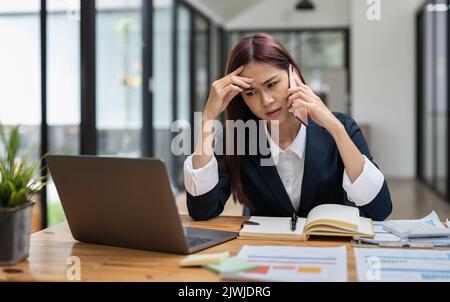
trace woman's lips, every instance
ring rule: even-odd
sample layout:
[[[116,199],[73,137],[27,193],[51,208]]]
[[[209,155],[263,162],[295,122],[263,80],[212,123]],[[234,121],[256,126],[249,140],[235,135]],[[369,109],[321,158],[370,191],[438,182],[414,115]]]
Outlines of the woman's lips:
[[[266,114],[268,117],[273,118],[277,117],[281,111],[281,108],[279,108],[277,109],[266,113]]]

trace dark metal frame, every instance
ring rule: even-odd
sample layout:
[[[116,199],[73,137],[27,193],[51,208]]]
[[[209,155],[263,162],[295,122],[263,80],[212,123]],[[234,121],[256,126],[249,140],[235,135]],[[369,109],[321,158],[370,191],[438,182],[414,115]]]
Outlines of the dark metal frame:
[[[190,39],[189,43],[190,47],[190,52],[189,56],[190,62],[189,70],[190,78],[189,88],[190,90],[189,94],[190,94],[189,114],[190,124],[193,125],[195,108],[196,90],[196,84],[197,80],[196,73],[196,41],[195,36],[196,30],[195,13],[192,8],[188,7],[190,11]],[[191,127],[191,153],[194,151],[195,147],[194,145],[195,143],[194,127]]]
[[[95,155],[97,151],[96,110],[96,5],[95,0],[90,1],[80,1],[80,12],[81,16],[80,27],[80,52],[81,56],[80,60],[81,68],[80,67],[81,75],[80,81],[81,91],[81,101],[80,99],[81,109],[80,138],[80,154],[88,154]]]
[[[172,72],[171,76],[172,84],[172,120],[178,119],[178,99],[179,95],[178,82],[178,51],[177,53],[178,47],[178,10],[180,5],[178,0],[174,0],[173,4],[172,19]]]
[[[45,159],[43,159],[44,155],[48,153],[48,134],[47,111],[47,0],[40,0],[40,37],[41,51],[40,55],[41,69],[41,124],[40,128],[41,142],[40,148],[41,162],[41,176],[48,176],[48,168],[47,170]],[[43,189],[40,193],[41,197],[40,203],[41,211],[41,226],[46,228],[48,219],[47,206],[47,190]]]
[[[178,100],[179,96],[178,81],[178,52],[177,54],[178,46],[178,10],[180,6],[178,0],[174,0],[173,4],[172,15],[172,72],[171,76],[172,88],[172,121],[178,120]],[[175,181],[175,185],[177,185],[177,179],[176,175],[178,175],[179,171],[176,159],[173,155],[173,164],[171,168],[172,175],[174,176],[173,178]],[[171,132],[171,141],[175,137],[175,133]]]
[[[432,89],[432,110],[433,114],[432,116],[433,120],[432,125],[432,131],[433,135],[432,136],[433,154],[436,155],[437,137],[436,138],[437,128],[437,122],[435,114],[437,109],[437,93],[435,89]],[[433,156],[432,166],[433,171],[432,182],[432,186],[436,188],[437,186],[437,157]],[[437,26],[437,19],[434,16],[432,26],[432,42],[435,46],[437,39],[436,41],[437,33],[436,34]],[[433,68],[432,77],[432,83],[436,83],[436,75],[435,71],[436,63],[436,52],[432,56],[432,64]],[[437,51],[433,47],[434,52]],[[435,3],[435,0],[432,1]]]
[[[153,147],[154,145],[153,118],[153,0],[142,0],[143,6],[142,25],[144,46],[142,50],[143,69],[142,80],[143,78],[142,91],[142,117],[143,121],[142,138],[142,155],[146,157],[152,157],[154,153]]]
[[[416,178],[423,179],[422,168],[423,168],[422,161],[423,154],[422,151],[422,144],[423,130],[421,114],[423,110],[423,105],[421,101],[423,92],[422,86],[423,80],[423,69],[420,63],[423,57],[422,45],[423,39],[422,27],[423,23],[423,11],[418,11],[416,15],[416,122]]]

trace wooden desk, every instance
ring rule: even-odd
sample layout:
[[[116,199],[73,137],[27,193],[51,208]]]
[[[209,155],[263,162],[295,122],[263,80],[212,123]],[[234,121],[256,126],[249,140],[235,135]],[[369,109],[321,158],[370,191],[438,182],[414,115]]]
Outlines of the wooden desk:
[[[73,239],[67,223],[62,223],[33,234],[31,238],[30,255],[27,260],[15,265],[6,267],[0,267],[0,281],[67,281],[66,273],[69,266],[67,259],[71,256],[78,256],[81,262],[81,281],[217,281],[221,280],[216,274],[201,268],[179,268],[179,262],[186,256],[173,254],[112,247],[79,242]],[[301,242],[266,240],[250,240],[236,239],[200,252],[205,253],[220,252],[228,250],[231,255],[236,255],[243,245],[284,245],[307,246],[336,246],[343,245],[347,246],[347,254],[349,281],[356,281],[354,255],[349,239],[334,239],[330,241],[322,238]],[[182,216],[183,225],[188,226],[235,231],[239,230],[242,221],[246,219],[245,217],[230,217],[222,216],[209,221],[194,221],[186,216]]]

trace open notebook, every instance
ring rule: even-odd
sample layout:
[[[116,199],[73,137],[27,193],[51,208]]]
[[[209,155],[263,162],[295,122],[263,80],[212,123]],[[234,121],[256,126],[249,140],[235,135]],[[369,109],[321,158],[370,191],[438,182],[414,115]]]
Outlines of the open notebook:
[[[318,206],[311,210],[306,218],[298,218],[297,226],[295,231],[291,231],[290,225],[291,217],[274,217],[252,216],[249,220],[258,223],[257,225],[246,224],[239,233],[239,238],[264,238],[305,240],[308,235],[339,236],[346,236],[351,237],[355,236],[371,238],[375,237],[371,219],[359,216],[359,210],[354,207],[335,204],[324,204]]]

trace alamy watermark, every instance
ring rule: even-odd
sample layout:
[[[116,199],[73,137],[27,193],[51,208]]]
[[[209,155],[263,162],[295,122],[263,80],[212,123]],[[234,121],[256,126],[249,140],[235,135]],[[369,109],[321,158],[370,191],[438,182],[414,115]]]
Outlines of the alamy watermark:
[[[366,0],[366,4],[369,6],[366,12],[366,16],[369,21],[377,21],[381,20],[381,0]]]
[[[69,21],[80,21],[81,19],[80,12],[79,1],[72,0],[68,0],[67,2],[66,17]]]
[[[202,112],[194,112],[194,131],[192,131],[190,123],[185,120],[176,120],[171,125],[171,132],[176,133],[171,142],[171,150],[173,155],[178,156],[191,154],[191,133],[194,132],[194,144],[197,145],[200,131],[200,126],[210,134],[202,140],[202,154],[207,155],[213,155],[213,153],[220,155],[258,155],[266,156],[270,154],[270,148],[267,143],[269,136],[271,141],[279,145],[279,120],[266,121],[262,120],[257,121],[253,120],[244,121],[242,120],[225,120],[226,133],[223,132],[224,126],[219,120],[209,120],[202,124]],[[273,166],[275,163],[271,157],[263,157],[259,160],[262,166]],[[266,131],[266,127],[270,127],[270,136]],[[205,147],[210,145],[214,146],[213,150]]]
[[[369,281],[380,281],[381,279],[381,262],[379,257],[375,256],[371,256],[366,258],[366,276]]]
[[[66,259],[66,266],[67,264],[66,271],[66,276],[67,280],[72,281],[80,281],[81,279],[81,261],[79,257],[75,256],[71,256]]]

